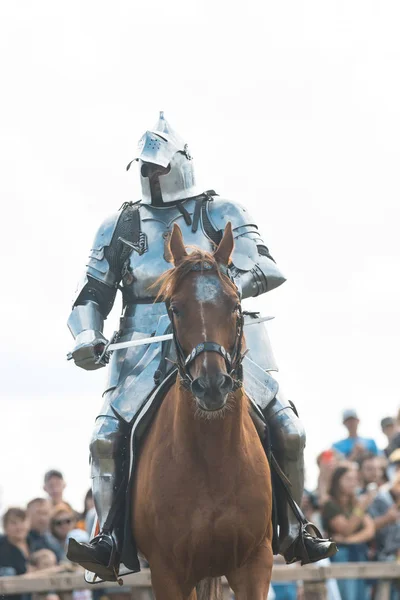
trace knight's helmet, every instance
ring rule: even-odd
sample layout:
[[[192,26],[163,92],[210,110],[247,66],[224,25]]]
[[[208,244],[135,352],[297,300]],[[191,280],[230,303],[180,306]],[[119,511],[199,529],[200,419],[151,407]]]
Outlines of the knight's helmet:
[[[189,152],[187,143],[176,133],[165,119],[161,110],[159,119],[153,129],[146,131],[139,141],[137,156],[127,165],[127,171],[135,160],[139,162],[140,175],[142,191],[142,202],[149,204],[160,203],[160,194],[163,203],[173,202],[198,195],[195,182],[192,157]],[[154,179],[154,173],[158,178],[157,193],[158,199],[155,198],[155,187],[152,183]],[[152,172],[152,182],[151,182],[148,174]],[[160,169],[153,168],[156,164]]]

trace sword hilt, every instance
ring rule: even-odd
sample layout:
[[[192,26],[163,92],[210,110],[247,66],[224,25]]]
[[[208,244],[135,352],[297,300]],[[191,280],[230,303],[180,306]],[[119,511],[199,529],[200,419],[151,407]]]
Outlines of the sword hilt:
[[[104,347],[103,350],[95,362],[95,364],[100,364],[102,363],[107,364],[111,355],[113,351],[109,351],[108,349],[110,345],[114,343],[118,340],[120,334],[120,330],[114,332],[110,339]]]

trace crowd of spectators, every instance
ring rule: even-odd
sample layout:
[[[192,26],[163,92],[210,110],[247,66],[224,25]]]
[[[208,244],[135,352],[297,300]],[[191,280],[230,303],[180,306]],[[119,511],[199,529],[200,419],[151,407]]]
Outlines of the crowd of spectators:
[[[312,491],[306,490],[303,500],[303,509],[307,517],[318,525],[325,534],[336,541],[339,552],[331,558],[331,562],[400,561],[400,412],[397,418],[387,416],[381,420],[381,428],[388,441],[386,447],[380,450],[373,439],[363,437],[359,434],[360,420],[355,410],[346,410],[343,414],[343,425],[348,432],[347,436],[322,452],[317,458],[319,473],[317,488]],[[328,594],[330,600],[372,600],[379,596],[379,587],[383,582],[358,579],[339,579],[330,586]],[[293,600],[298,597],[296,587],[287,585],[287,589],[294,588],[292,597],[283,589],[277,593],[277,600]],[[390,600],[400,600],[400,582],[393,580],[391,584],[391,593]]]
[[[385,417],[381,422],[382,431],[387,439],[386,448],[379,450],[374,440],[359,436],[360,421],[355,410],[346,410],[343,414],[343,424],[349,434],[319,454],[317,461],[319,472],[317,487],[314,491],[306,490],[303,499],[303,510],[307,518],[317,524],[325,534],[336,541],[339,551],[331,560],[335,562],[400,561],[400,412],[397,418]],[[83,512],[77,513],[64,499],[65,482],[61,472],[52,469],[45,474],[43,488],[46,496],[32,499],[25,508],[9,508],[2,517],[4,534],[0,536],[0,576],[24,575],[28,577],[40,572],[52,573],[72,567],[66,557],[66,547],[70,536],[80,541],[88,541],[95,517],[92,495],[90,489],[85,496]],[[328,591],[329,600],[373,600],[378,592],[380,582],[355,579],[344,579],[329,582]],[[273,584],[271,596],[278,600],[300,600],[302,596],[301,584]],[[390,600],[400,600],[400,584],[392,580]],[[58,600],[58,595],[49,592],[47,600]],[[27,600],[23,595],[3,599]],[[89,599],[91,595],[88,591],[88,596],[79,596],[79,600]]]
[[[66,546],[70,536],[81,541],[88,541],[90,528],[94,520],[94,511],[91,489],[87,492],[84,503],[84,509],[82,513],[77,513],[63,497],[65,486],[65,482],[62,473],[56,470],[52,470],[45,473],[43,489],[46,497],[37,497],[28,502],[26,508],[14,507],[8,508],[2,518],[3,535],[0,535],[0,576],[8,576],[23,575],[27,577],[32,576],[39,571],[43,574],[53,574],[74,568],[66,557]],[[90,593],[84,591],[74,593],[76,600],[88,600],[92,597]],[[23,595],[2,596],[2,600],[29,600],[29,596]],[[57,594],[49,593],[46,600],[59,600]]]

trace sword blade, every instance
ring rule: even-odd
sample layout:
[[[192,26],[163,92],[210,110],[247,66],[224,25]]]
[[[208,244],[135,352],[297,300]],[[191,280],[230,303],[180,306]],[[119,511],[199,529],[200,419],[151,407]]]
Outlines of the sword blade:
[[[107,350],[111,351],[125,348],[134,347],[147,344],[151,344],[173,339],[173,334],[164,334],[166,335],[156,336],[134,340],[123,342],[118,342],[111,344],[107,347]]]
[[[166,335],[156,336],[123,342],[118,342],[111,344],[107,347],[107,351],[111,351],[143,345],[157,343],[173,339],[173,334],[164,334]],[[275,317],[269,316],[265,317],[260,317],[253,319],[245,324],[245,328],[246,327],[259,323],[269,321]]]

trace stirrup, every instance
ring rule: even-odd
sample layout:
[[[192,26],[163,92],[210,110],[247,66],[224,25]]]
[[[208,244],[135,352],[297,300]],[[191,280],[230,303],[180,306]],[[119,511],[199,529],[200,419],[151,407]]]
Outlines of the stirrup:
[[[102,531],[90,540],[90,545],[95,545],[100,542],[105,541],[109,545],[111,549],[110,558],[108,566],[112,567],[117,554],[117,548],[116,541],[113,536],[111,532],[106,531]]]
[[[332,557],[338,550],[335,542],[330,539],[324,538],[318,528],[312,522],[304,521],[301,526],[299,531],[299,535],[284,553],[284,557],[287,564],[291,564],[300,560],[302,566],[306,564],[317,562],[322,559]],[[308,529],[313,530],[315,536],[311,535]],[[316,553],[312,553],[314,549]]]
[[[85,569],[96,574],[101,579],[108,581],[118,581],[117,564],[119,560],[116,543],[111,533],[105,532],[101,532],[91,540],[89,544],[83,543],[79,543],[74,539],[70,537],[67,553],[67,557],[73,562],[77,562]],[[105,543],[109,548],[111,553],[107,557],[107,561],[103,561],[101,557],[96,556],[96,547],[103,541],[102,547]]]

